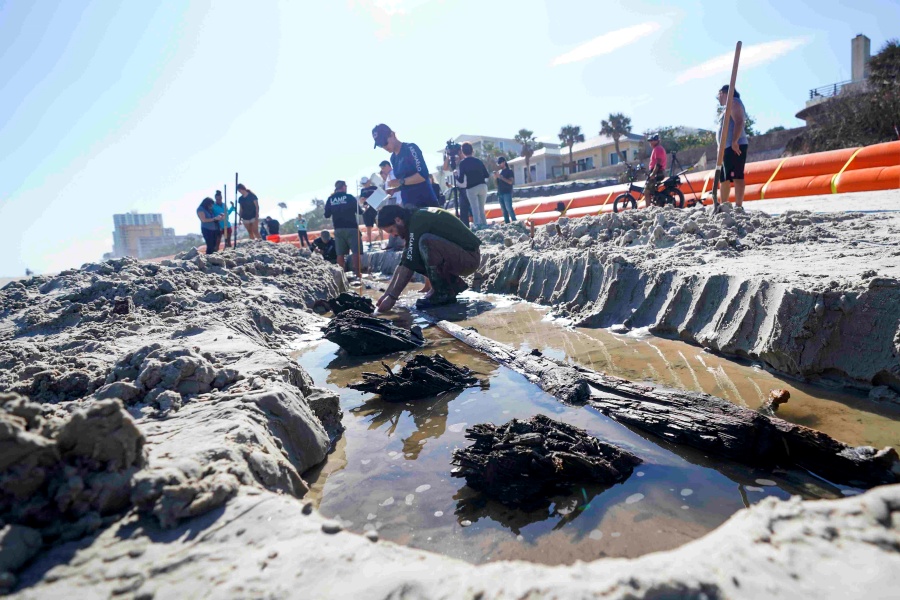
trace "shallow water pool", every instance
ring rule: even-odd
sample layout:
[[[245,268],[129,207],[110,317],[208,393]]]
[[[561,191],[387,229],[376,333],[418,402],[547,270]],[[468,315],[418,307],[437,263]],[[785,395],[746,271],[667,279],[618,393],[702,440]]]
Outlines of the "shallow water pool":
[[[377,530],[381,538],[478,563],[506,559],[523,559],[552,565],[609,556],[630,557],[676,547],[714,529],[740,508],[769,496],[784,498],[796,493],[808,498],[837,497],[857,491],[823,482],[802,471],[761,471],[733,463],[711,463],[701,453],[651,439],[609,419],[590,408],[565,406],[526,380],[523,376],[492,362],[433,327],[422,323],[429,343],[422,352],[440,354],[481,374],[490,385],[408,403],[391,403],[344,386],[360,379],[363,371],[381,371],[380,359],[395,368],[409,357],[404,352],[368,361],[348,356],[328,341],[311,342],[294,354],[318,385],[340,391],[346,432],[324,464],[304,476],[312,487],[309,496],[325,516],[341,521],[351,531]],[[577,487],[570,495],[551,498],[542,509],[531,511],[511,509],[486,499],[450,474],[452,449],[466,445],[465,428],[479,422],[503,423],[512,418],[527,418],[539,413],[581,427],[598,437],[633,452],[644,461],[624,483],[607,488],[592,486]],[[408,325],[412,317],[404,312],[394,317]]]

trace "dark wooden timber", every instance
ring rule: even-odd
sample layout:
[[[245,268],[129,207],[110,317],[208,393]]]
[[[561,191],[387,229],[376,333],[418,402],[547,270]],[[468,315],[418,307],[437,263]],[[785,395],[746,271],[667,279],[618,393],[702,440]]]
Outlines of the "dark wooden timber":
[[[726,458],[754,466],[794,465],[808,470],[834,483],[866,488],[900,481],[900,458],[894,448],[853,447],[815,430],[754,411],[707,394],[687,392],[640,384],[541,356],[518,351],[447,321],[440,321],[438,327],[501,364],[519,372],[557,398],[569,404],[589,404],[616,421],[661,437],[671,442],[697,448],[711,456]]]
[[[338,345],[349,354],[358,356],[365,355],[386,354],[398,351],[416,349],[425,344],[420,330],[413,332],[397,326],[388,320],[367,315],[351,309],[333,317],[324,330],[324,337]]]
[[[342,292],[337,297],[328,299],[327,302],[333,313],[336,315],[352,309],[371,315],[375,308],[371,298],[360,296],[359,294],[348,292]]]
[[[382,363],[386,373],[385,375],[367,372],[362,372],[363,382],[351,383],[348,387],[359,390],[379,394],[383,399],[391,401],[402,401],[432,396],[449,391],[479,385],[479,381],[468,368],[455,366],[439,354],[432,356],[417,354],[403,366],[399,372],[394,373],[388,365]]]
[[[586,483],[610,485],[624,481],[641,461],[638,457],[589,435],[584,430],[549,418],[543,415],[537,415],[528,420],[514,419],[504,425],[479,424],[467,429],[466,437],[474,442],[468,447],[454,450],[452,476],[465,478],[469,486],[506,505],[517,507],[528,507],[545,501],[548,496],[570,492],[573,484]]]
[[[348,310],[355,310],[370,315],[374,313],[374,305],[371,299],[352,292],[342,292],[338,296],[324,300],[317,300],[313,306],[313,310],[318,314],[324,315],[329,312],[337,315]]]

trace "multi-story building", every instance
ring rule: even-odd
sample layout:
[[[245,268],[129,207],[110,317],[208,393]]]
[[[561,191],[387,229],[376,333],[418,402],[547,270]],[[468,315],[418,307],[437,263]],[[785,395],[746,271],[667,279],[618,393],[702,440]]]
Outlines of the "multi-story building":
[[[515,139],[476,135],[470,135],[462,134],[453,139],[457,143],[462,144],[467,142],[472,144],[476,154],[480,154],[483,151],[485,142],[493,144],[496,149],[508,156],[512,154],[518,155],[522,147]],[[443,148],[439,151],[443,154]]]
[[[164,237],[166,235],[161,214],[140,214],[136,212],[113,215],[114,224],[113,241],[113,256],[118,257],[127,256],[140,257],[138,242],[140,238]],[[170,230],[170,235],[174,237],[174,230]]]
[[[528,183],[535,183],[549,180],[570,174],[591,171],[604,167],[618,164],[623,159],[615,150],[615,144],[612,138],[604,136],[595,136],[572,146],[572,161],[574,169],[569,168],[569,150],[568,146],[548,145],[535,151],[529,162],[529,170]],[[643,135],[627,134],[620,137],[619,144],[620,151],[628,161],[637,159],[642,149]],[[518,157],[509,161],[509,166],[514,170],[516,182],[525,182],[525,157]]]
[[[135,212],[113,215],[114,224],[112,257],[132,256],[138,258],[150,258],[159,255],[159,251],[183,242],[189,238],[198,236],[177,236],[173,228],[164,228],[162,214],[142,214]]]

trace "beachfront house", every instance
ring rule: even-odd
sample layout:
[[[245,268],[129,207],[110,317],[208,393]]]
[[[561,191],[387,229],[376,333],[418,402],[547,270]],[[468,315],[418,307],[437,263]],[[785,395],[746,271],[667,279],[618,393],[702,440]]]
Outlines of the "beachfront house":
[[[582,172],[586,178],[592,175],[600,175],[599,170],[604,167],[615,165],[621,162],[621,157],[616,154],[614,141],[610,137],[596,136],[574,145],[572,155],[575,168],[573,172],[576,176]],[[569,147],[552,145],[536,150],[530,160],[528,183],[538,183],[556,179],[570,174],[569,161]],[[620,150],[628,161],[634,161],[640,155],[645,144],[644,137],[636,134],[626,134],[619,139]],[[517,184],[525,182],[525,157],[517,157],[508,163],[514,171]]]

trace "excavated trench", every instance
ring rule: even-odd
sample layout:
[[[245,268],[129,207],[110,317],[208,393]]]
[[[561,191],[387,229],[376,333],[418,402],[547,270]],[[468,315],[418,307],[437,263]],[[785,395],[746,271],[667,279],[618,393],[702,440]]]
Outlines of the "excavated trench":
[[[836,498],[859,491],[825,482],[801,470],[767,470],[705,457],[701,452],[661,442],[613,421],[591,408],[565,406],[517,373],[495,363],[403,309],[393,319],[408,327],[414,322],[423,327],[428,342],[423,353],[439,353],[456,364],[470,368],[489,380],[488,389],[474,388],[410,402],[393,403],[346,387],[362,379],[361,372],[381,370],[380,360],[396,368],[414,353],[402,353],[372,359],[349,356],[329,341],[306,342],[292,355],[316,382],[340,393],[346,432],[324,464],[305,474],[312,487],[309,496],[323,514],[355,532],[376,531],[384,539],[477,563],[513,559],[560,565],[603,557],[632,557],[679,546],[716,528],[737,511],[768,497]],[[566,327],[548,317],[546,308],[509,298],[468,293],[460,306],[433,311],[433,316],[476,328],[483,335],[522,349],[540,349],[544,354],[624,377],[717,395],[755,409],[772,389],[788,389],[792,400],[779,410],[779,416],[818,428],[852,444],[895,445],[900,441],[900,407],[884,406],[874,409],[865,397],[784,380],[756,366],[725,359],[692,346],[643,334],[616,335],[603,330]],[[503,423],[512,418],[527,418],[539,413],[573,425],[639,456],[644,461],[624,483],[606,488],[585,486],[571,494],[549,498],[546,506],[533,510],[512,509],[487,499],[450,475],[452,449],[466,445],[465,428],[479,422]]]
[[[426,353],[439,353],[487,378],[489,385],[416,402],[391,404],[345,387],[365,370],[378,371],[380,359],[394,365],[408,357],[397,353],[374,361],[349,358],[319,336],[325,321],[309,312],[314,303],[346,289],[346,279],[327,265],[281,245],[250,244],[211,257],[191,251],[157,265],[122,259],[6,285],[0,293],[0,391],[0,418],[6,442],[0,539],[0,593],[11,591],[19,597],[363,597],[526,597],[530,595],[637,597],[807,596],[840,583],[883,589],[897,559],[897,486],[886,486],[852,499],[860,490],[833,485],[800,469],[754,469],[660,440],[612,421],[591,408],[565,406],[518,373],[494,363],[424,322]],[[432,316],[476,327],[490,338],[641,381],[711,392],[752,408],[772,387],[789,388],[793,397],[778,415],[817,427],[850,444],[897,445],[896,414],[891,403],[779,379],[771,373],[676,342],[648,337],[635,327],[624,337],[598,329],[565,328],[550,320],[546,308],[506,298],[471,296],[459,307]],[[638,456],[643,461],[624,482],[605,489],[585,485],[529,511],[507,509],[486,500],[450,474],[452,449],[463,445],[466,426],[536,414],[573,424]],[[568,569],[549,569],[538,564],[640,555],[635,561],[591,562]],[[484,249],[487,260],[498,266],[526,252],[524,248]],[[545,298],[540,302],[578,318],[599,307],[562,306]],[[377,529],[383,543],[341,531]],[[867,255],[866,266],[879,269],[892,258]],[[759,564],[775,587],[760,584]],[[790,496],[828,501],[775,501]],[[510,557],[532,561],[494,563]],[[393,317],[410,324],[410,313]]]

